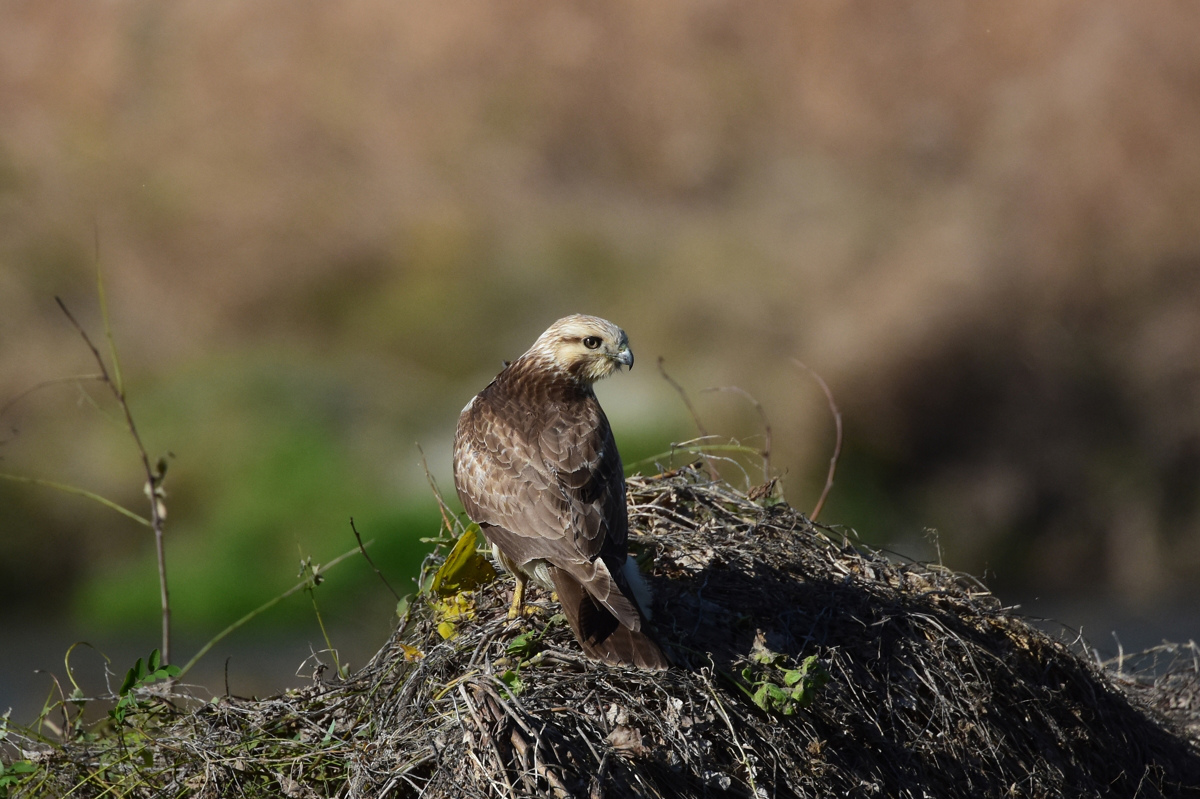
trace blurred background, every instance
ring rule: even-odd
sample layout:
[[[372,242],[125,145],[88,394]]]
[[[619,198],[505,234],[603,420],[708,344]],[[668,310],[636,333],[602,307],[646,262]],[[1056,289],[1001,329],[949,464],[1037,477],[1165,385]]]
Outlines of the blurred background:
[[[639,367],[598,387],[628,464],[697,433],[678,395],[656,370],[656,358],[687,391],[707,430],[762,447],[764,423],[744,396],[704,388],[736,385],[759,400],[770,422],[773,465],[789,502],[810,511],[821,490],[835,435],[826,399],[797,358],[826,378],[845,417],[846,445],[823,521],[855,528],[866,542],[982,576],[1004,601],[1079,629],[1102,653],[1200,637],[1200,68],[1200,5],[1080,0],[1053,4],[945,1],[778,4],[688,0],[652,3],[298,2],[10,0],[0,16],[0,472],[74,484],[146,513],[139,460],[111,397],[95,382],[48,382],[97,372],[87,348],[54,303],[60,295],[99,344],[105,343],[94,275],[98,259],[128,398],[151,458],[169,454],[167,552],[179,663],[217,630],[296,582],[300,558],[325,562],[354,547],[352,516],[386,576],[405,594],[440,520],[416,444],[455,509],[448,451],[459,408],[556,318],[575,311],[607,316],[628,330]],[[98,687],[105,653],[119,673],[158,644],[158,599],[152,535],[127,519],[81,497],[0,479],[0,706],[25,721],[40,709],[69,645],[85,687]],[[229,638],[193,675],[214,693],[270,693],[307,677],[323,642],[309,597],[298,593]],[[391,631],[395,601],[360,557],[335,568],[314,595],[343,659],[360,666]]]

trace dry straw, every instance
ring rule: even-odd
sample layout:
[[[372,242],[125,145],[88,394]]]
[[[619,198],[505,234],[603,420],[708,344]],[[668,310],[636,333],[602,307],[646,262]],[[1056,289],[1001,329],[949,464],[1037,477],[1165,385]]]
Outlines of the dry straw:
[[[174,693],[168,698],[146,697],[121,733],[51,744],[22,741],[39,777],[18,786],[16,796],[558,797],[1174,797],[1200,794],[1200,692],[1196,646],[1164,647],[1142,656],[1156,662],[1099,664],[1009,612],[977,582],[936,566],[893,562],[809,521],[785,505],[750,497],[691,468],[629,482],[633,543],[656,590],[654,628],[679,665],[662,674],[610,668],[585,661],[547,596],[543,612],[515,621],[506,619],[508,579],[454,597],[418,596],[390,642],[357,674],[258,701],[227,697],[201,704]]]

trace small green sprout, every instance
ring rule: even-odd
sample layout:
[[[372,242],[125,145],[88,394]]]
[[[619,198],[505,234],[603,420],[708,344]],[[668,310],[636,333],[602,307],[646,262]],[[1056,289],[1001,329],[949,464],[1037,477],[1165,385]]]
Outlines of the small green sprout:
[[[129,669],[118,691],[119,700],[116,706],[109,712],[109,716],[118,724],[123,723],[127,714],[137,706],[138,701],[134,691],[156,681],[173,679],[181,673],[180,667],[162,663],[161,652],[155,648],[147,659],[138,658],[133,667]]]
[[[819,662],[817,655],[810,655],[797,665],[784,654],[767,649],[761,635],[756,640],[747,664],[741,669],[738,686],[759,708],[768,713],[789,716],[811,704],[817,692],[829,679],[829,674]]]

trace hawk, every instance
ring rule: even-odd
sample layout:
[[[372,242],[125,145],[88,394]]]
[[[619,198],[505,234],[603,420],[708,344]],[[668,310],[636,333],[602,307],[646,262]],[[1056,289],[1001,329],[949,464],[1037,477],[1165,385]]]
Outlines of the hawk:
[[[469,517],[479,525],[499,562],[517,578],[510,618],[519,615],[527,579],[556,592],[570,625],[585,654],[602,662],[652,669],[667,668],[668,659],[644,630],[650,594],[627,550],[628,523],[623,468],[609,423],[592,389],[594,382],[634,363],[626,333],[611,322],[591,316],[573,314],[552,324],[521,357],[511,363],[462,410],[454,440],[454,483]]]

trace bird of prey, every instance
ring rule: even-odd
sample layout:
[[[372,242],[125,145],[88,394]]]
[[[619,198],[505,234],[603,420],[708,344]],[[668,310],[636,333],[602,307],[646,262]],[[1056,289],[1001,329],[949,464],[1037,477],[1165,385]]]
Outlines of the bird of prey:
[[[498,561],[517,578],[510,618],[520,613],[527,578],[556,592],[582,650],[594,660],[660,670],[670,665],[660,648],[644,629],[650,596],[635,562],[627,556],[628,524],[623,466],[607,419],[592,389],[593,383],[634,362],[626,333],[611,322],[591,316],[573,314],[552,324],[521,357],[511,363],[461,411],[454,443],[454,476],[457,492],[471,519],[480,525]]]

